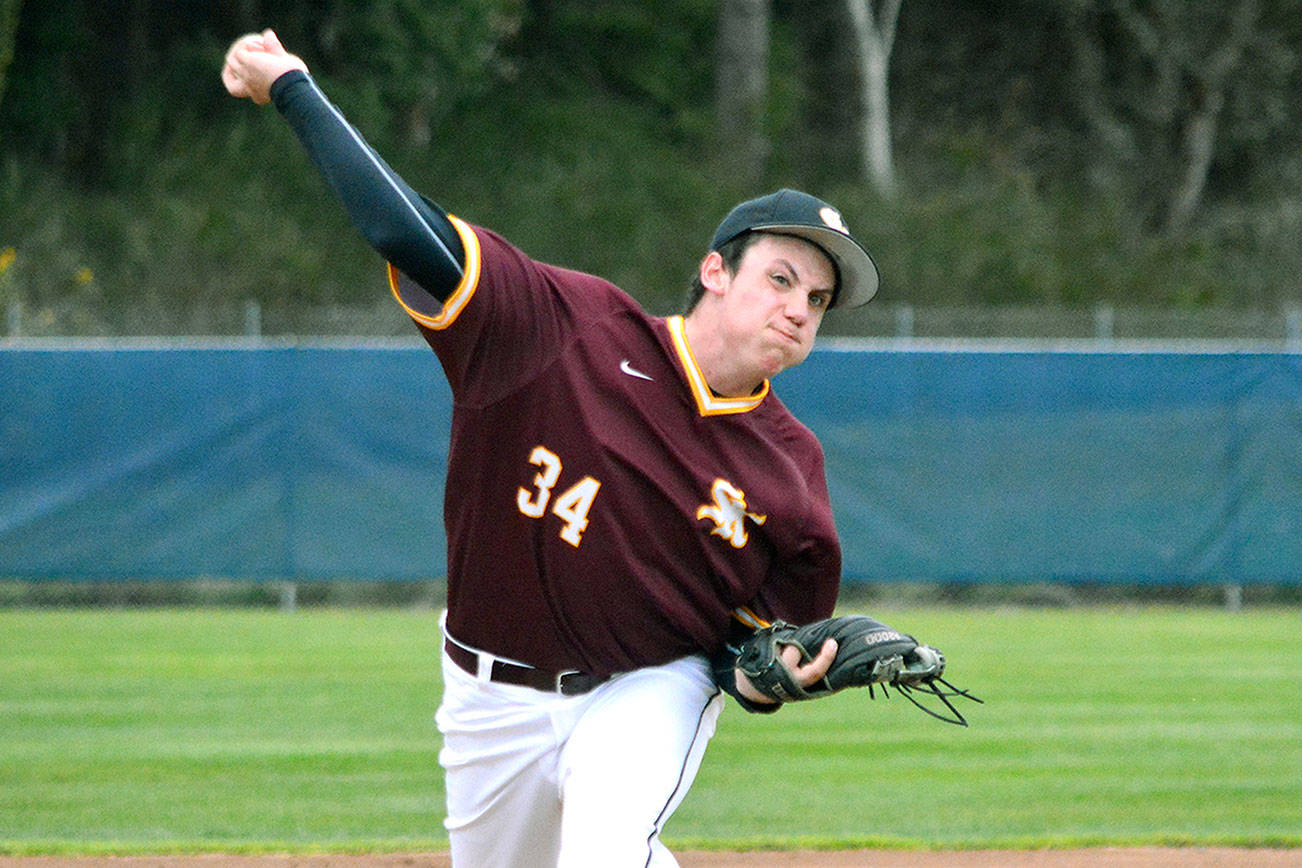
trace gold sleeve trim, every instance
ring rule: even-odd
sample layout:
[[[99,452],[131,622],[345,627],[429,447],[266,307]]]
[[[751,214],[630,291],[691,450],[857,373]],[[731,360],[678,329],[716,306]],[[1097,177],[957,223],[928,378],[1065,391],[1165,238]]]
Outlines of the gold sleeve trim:
[[[387,264],[388,277],[391,290],[398,303],[413,320],[426,327],[436,330],[445,329],[455,321],[477,289],[482,263],[479,241],[471,227],[459,218],[449,215],[449,219],[461,239],[465,255],[465,268],[461,282],[454,291],[445,301],[441,312],[435,316],[423,313],[408,305],[402,297],[399,285],[399,271],[391,264]]]
[[[765,628],[770,626],[770,622],[760,617],[747,607],[737,607],[732,613],[732,617],[746,626],[756,630]]]

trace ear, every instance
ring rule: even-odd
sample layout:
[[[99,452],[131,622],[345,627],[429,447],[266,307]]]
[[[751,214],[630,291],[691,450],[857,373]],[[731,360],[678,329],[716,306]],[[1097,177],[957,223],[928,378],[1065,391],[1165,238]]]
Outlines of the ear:
[[[719,251],[712,251],[704,257],[699,266],[699,276],[702,284],[706,291],[718,295],[722,295],[727,286],[730,275]]]

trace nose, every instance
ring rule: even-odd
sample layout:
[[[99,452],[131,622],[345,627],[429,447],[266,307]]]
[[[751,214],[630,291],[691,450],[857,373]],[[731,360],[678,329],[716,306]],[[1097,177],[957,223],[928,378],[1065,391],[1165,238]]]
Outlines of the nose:
[[[802,293],[791,293],[785,304],[785,314],[790,321],[798,325],[803,325],[809,316],[809,305],[808,298]]]

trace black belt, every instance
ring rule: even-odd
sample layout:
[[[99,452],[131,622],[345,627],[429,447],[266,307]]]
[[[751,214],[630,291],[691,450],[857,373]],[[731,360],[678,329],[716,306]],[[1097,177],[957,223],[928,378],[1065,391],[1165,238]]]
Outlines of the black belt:
[[[489,681],[527,687],[546,692],[553,692],[568,696],[585,694],[609,679],[571,670],[554,673],[493,658],[489,675]],[[449,657],[461,668],[472,676],[478,677],[480,656],[474,651],[464,647],[449,639],[445,639],[444,648]]]

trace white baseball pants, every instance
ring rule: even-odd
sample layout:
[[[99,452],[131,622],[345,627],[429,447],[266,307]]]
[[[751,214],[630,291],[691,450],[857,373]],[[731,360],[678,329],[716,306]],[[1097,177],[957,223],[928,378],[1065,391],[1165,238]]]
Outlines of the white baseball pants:
[[[580,696],[567,696],[493,682],[468,673],[443,654],[444,694],[436,719],[444,740],[439,761],[446,771],[447,819],[453,865],[459,868],[618,866],[677,866],[677,862],[659,839],[663,826],[691,786],[724,702],[704,657],[690,657],[621,675]]]

